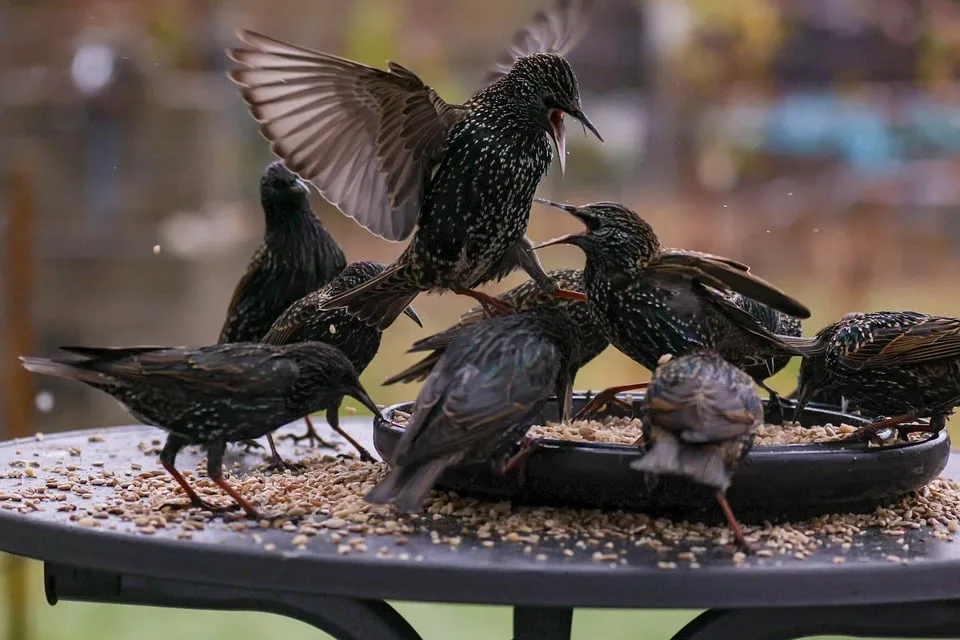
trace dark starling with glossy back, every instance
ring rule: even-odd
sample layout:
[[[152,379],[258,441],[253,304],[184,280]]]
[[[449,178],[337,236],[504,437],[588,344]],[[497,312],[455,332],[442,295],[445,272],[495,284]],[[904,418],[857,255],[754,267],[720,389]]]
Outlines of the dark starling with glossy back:
[[[656,368],[649,383],[641,411],[645,447],[649,448],[641,458],[630,465],[632,469],[655,475],[682,475],[716,490],[715,496],[739,545],[746,551],[750,548],[725,496],[739,462],[750,449],[756,428],[763,423],[763,407],[752,380],[745,372],[712,353],[701,352],[670,359]]]
[[[309,341],[318,341],[337,347],[352,363],[358,374],[362,374],[379,350],[382,332],[379,328],[369,326],[350,315],[344,309],[322,310],[323,303],[329,298],[358,285],[382,273],[385,264],[369,261],[360,261],[349,265],[327,285],[301,298],[284,311],[260,341],[266,344],[281,345]],[[334,403],[326,409],[328,422],[333,429],[350,442],[364,461],[374,459],[364,448],[339,426],[339,398]],[[404,312],[419,325],[420,320],[413,308],[409,306]],[[319,439],[311,427],[305,436],[293,438],[297,440],[306,438]]]
[[[202,500],[175,467],[176,456],[184,446],[196,444],[206,448],[208,476],[239,504],[252,519],[261,517],[255,507],[223,479],[222,464],[226,443],[258,438],[313,411],[324,409],[349,394],[378,415],[379,409],[360,384],[355,368],[338,349],[316,341],[280,346],[246,343],[230,343],[197,348],[169,347],[96,348],[86,347],[63,347],[68,354],[51,358],[21,357],[25,368],[36,373],[77,380],[107,393],[122,403],[138,420],[169,432],[160,456],[161,463],[188,495],[191,505],[214,511],[228,510]]]
[[[851,401],[858,409],[867,414],[891,417],[859,429],[851,438],[861,439],[882,429],[918,418],[930,417],[930,426],[922,430],[939,431],[945,427],[946,419],[960,403],[960,319],[906,311],[880,311],[867,313],[847,313],[841,320],[822,329],[815,337],[823,347],[822,353],[804,358],[801,364],[797,410],[801,411],[817,391],[832,391]]]
[[[528,280],[496,297],[517,313],[548,313],[554,310],[563,310],[579,329],[580,339],[579,357],[574,361],[573,368],[575,372],[599,355],[609,345],[586,302],[558,299],[546,292],[533,280]],[[432,352],[423,359],[384,381],[383,385],[391,385],[400,382],[414,382],[426,379],[453,339],[466,328],[486,320],[490,314],[479,305],[463,314],[458,323],[439,333],[419,340],[412,345],[408,352]],[[563,289],[580,293],[584,292],[582,270],[562,269],[547,272]],[[559,416],[564,420],[569,420],[572,397],[562,398],[558,396]]]
[[[743,366],[769,357],[799,355],[812,346],[812,340],[774,334],[728,298],[732,293],[741,294],[780,312],[799,318],[809,318],[809,310],[802,304],[753,274],[746,265],[730,259],[701,252],[662,248],[653,228],[634,212],[620,204],[604,202],[579,207],[537,200],[573,215],[587,226],[585,231],[564,236],[540,245],[571,244],[580,247],[586,255],[584,276],[589,304],[606,337],[612,345],[651,371],[655,369],[661,356],[668,354],[679,356],[705,349],[714,350],[736,366]],[[612,399],[612,392],[629,389],[633,384],[601,392],[588,406],[591,411]]]
[[[383,504],[392,502],[403,512],[414,512],[420,509],[429,491],[445,469],[462,462],[490,460],[501,474],[507,472],[524,451],[504,463],[506,457],[531,426],[552,393],[565,396],[573,381],[572,363],[577,360],[578,331],[564,312],[555,310],[548,313],[516,314],[496,317],[467,327],[454,338],[429,375],[418,396],[404,434],[392,453],[391,472],[365,497],[368,502]]]
[[[506,255],[531,252],[524,238],[535,189],[549,167],[553,154],[550,141],[556,146],[561,170],[565,167],[565,113],[601,137],[581,109],[578,81],[564,56],[583,35],[593,0],[559,0],[551,10],[538,12],[531,25],[518,33],[481,90],[462,105],[447,103],[411,71],[391,61],[385,71],[325,53],[287,44],[246,30],[238,35],[248,47],[229,50],[228,55],[243,66],[230,72],[272,149],[293,171],[316,186],[325,198],[370,231],[392,241],[406,238],[419,227],[401,256],[380,276],[327,302],[326,308],[342,307],[368,323],[385,329],[423,291],[453,291],[493,305],[492,298],[472,289],[498,276]],[[534,279],[555,290],[533,256],[517,260]]]

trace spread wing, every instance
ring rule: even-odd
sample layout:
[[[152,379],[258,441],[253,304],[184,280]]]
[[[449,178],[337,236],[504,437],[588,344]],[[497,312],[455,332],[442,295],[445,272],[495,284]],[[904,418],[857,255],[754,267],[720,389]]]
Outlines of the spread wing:
[[[709,254],[680,250],[667,250],[661,252],[657,260],[651,267],[660,270],[679,270],[694,274],[702,283],[718,289],[734,291],[789,315],[800,318],[810,318],[810,312],[807,307],[766,281],[751,273],[748,267],[738,262]]]
[[[555,53],[559,55],[567,55],[580,40],[589,28],[588,16],[596,4],[596,0],[558,0],[553,7],[536,13],[530,24],[515,34],[508,48],[498,57],[495,67],[487,76],[484,84],[491,84],[507,73],[518,58],[537,53]]]
[[[249,31],[237,33],[247,47],[228,50],[230,58],[244,66],[229,73],[230,78],[241,87],[241,94],[275,154],[284,160],[286,167],[317,187],[325,198],[370,231],[394,242],[410,235],[417,221],[422,197],[434,163],[451,126],[465,114],[465,107],[448,104],[409,70],[391,61],[386,71],[313,50],[292,45]]]
[[[894,327],[878,329],[871,332],[872,339],[854,349],[842,352],[839,358],[840,363],[849,368],[856,370],[866,368],[895,365],[917,364],[960,357],[960,320],[947,317],[930,317],[905,329]]]

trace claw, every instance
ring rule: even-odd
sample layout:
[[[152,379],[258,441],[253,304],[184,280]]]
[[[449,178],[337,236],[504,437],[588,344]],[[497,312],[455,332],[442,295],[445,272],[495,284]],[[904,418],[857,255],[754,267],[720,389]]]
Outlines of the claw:
[[[633,408],[632,404],[616,397],[617,393],[639,389],[646,388],[649,383],[645,382],[611,387],[600,392],[585,405],[577,414],[574,418],[574,421],[586,419],[602,410],[609,404],[613,404],[632,414]]]

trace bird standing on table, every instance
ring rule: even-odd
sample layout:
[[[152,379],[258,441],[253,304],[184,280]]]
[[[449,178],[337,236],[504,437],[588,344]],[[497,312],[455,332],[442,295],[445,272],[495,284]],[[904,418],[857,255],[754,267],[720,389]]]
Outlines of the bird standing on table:
[[[219,343],[255,342],[260,340],[280,314],[292,303],[329,282],[346,267],[346,260],[342,249],[314,214],[309,203],[307,186],[278,160],[267,165],[260,182],[260,194],[265,223],[264,239],[253,255],[245,272],[235,289],[218,339]],[[278,455],[272,435],[266,434],[277,467],[290,467]],[[309,417],[305,417],[309,430],[314,431]],[[321,441],[326,446],[333,446]]]
[[[655,475],[682,475],[716,490],[715,496],[740,547],[749,552],[750,548],[726,499],[725,495],[737,466],[752,444],[755,431],[763,422],[763,407],[752,380],[746,373],[712,353],[697,353],[675,358],[664,356],[663,363],[655,369],[648,385],[641,412],[645,445],[651,447],[641,458],[630,465],[632,469]]]
[[[364,371],[378,351],[381,342],[382,330],[359,321],[341,309],[321,310],[325,301],[382,273],[384,265],[378,262],[360,261],[349,265],[326,286],[301,298],[284,311],[260,341],[266,344],[280,345],[311,341],[322,342],[338,348],[351,362],[359,375]],[[327,421],[334,430],[350,442],[360,455],[361,460],[374,460],[370,453],[339,426],[339,415],[340,398],[327,407]],[[403,312],[421,327],[421,320],[411,306]],[[303,437],[290,436],[295,440],[306,439],[320,439],[311,427]]]
[[[574,374],[603,351],[609,344],[596,322],[587,304],[579,301],[557,299],[547,293],[533,280],[528,280],[498,296],[498,300],[508,305],[517,313],[549,313],[554,310],[562,310],[579,329],[580,339],[579,356],[572,365]],[[384,381],[384,386],[397,383],[422,381],[427,377],[455,337],[467,328],[488,320],[489,312],[482,307],[475,307],[462,315],[458,323],[439,333],[416,341],[408,352],[433,351],[423,359]],[[547,272],[563,289],[580,293],[584,291],[582,270],[562,269]],[[572,397],[558,397],[560,420],[570,420]]]
[[[390,473],[365,497],[368,502],[380,504],[392,502],[402,511],[414,512],[420,509],[429,491],[445,469],[462,462],[491,460],[499,473],[505,473],[525,458],[533,443],[525,441],[519,453],[507,460],[506,456],[532,425],[553,391],[563,398],[573,383],[572,365],[578,358],[578,331],[564,312],[556,310],[548,313],[510,315],[498,317],[467,327],[453,339],[433,368],[419,394],[404,433],[392,454]]]
[[[798,415],[818,391],[832,391],[851,401],[857,408],[866,413],[893,417],[867,425],[851,435],[849,439],[862,439],[883,428],[923,417],[930,417],[930,424],[922,430],[937,432],[945,427],[946,419],[960,402],[960,319],[930,315],[908,311],[881,311],[866,313],[847,313],[841,320],[822,329],[814,338],[823,345],[823,352],[803,359],[800,370],[797,410]]]
[[[189,505],[217,512],[229,510],[203,501],[175,467],[176,456],[185,445],[198,444],[207,450],[207,475],[240,505],[251,518],[260,519],[259,511],[223,479],[222,459],[227,443],[257,438],[307,414],[327,407],[349,394],[378,415],[379,409],[360,384],[355,368],[339,350],[323,343],[311,342],[277,346],[250,343],[231,343],[197,348],[161,347],[104,348],[64,347],[68,355],[51,358],[21,358],[24,367],[32,372],[80,381],[115,397],[141,422],[162,428],[169,433],[159,460],[189,497]]]
[[[504,261],[516,262],[551,290],[557,288],[544,273],[524,236],[536,187],[548,169],[553,155],[550,140],[556,146],[561,172],[565,165],[565,114],[577,119],[600,139],[600,134],[582,111],[577,80],[564,55],[577,43],[586,28],[585,16],[593,0],[560,0],[552,10],[538,13],[530,26],[517,34],[485,86],[463,105],[448,104],[409,70],[391,61],[385,71],[321,52],[291,45],[245,30],[239,36],[248,47],[229,50],[228,56],[245,67],[229,72],[274,151],[295,172],[316,186],[324,197],[369,230],[389,240],[402,240],[419,227],[401,256],[379,276],[327,302],[325,309],[342,307],[366,322],[382,329],[390,325],[420,292],[449,290],[497,307],[495,299],[472,289],[500,275]]]
[[[703,349],[714,350],[737,367],[750,364],[760,357],[801,355],[814,346],[812,340],[777,335],[764,328],[756,319],[728,299],[730,294],[741,294],[780,312],[799,318],[807,318],[811,314],[805,306],[751,273],[746,265],[729,259],[700,252],[662,248],[652,227],[634,212],[619,204],[604,202],[579,207],[537,200],[573,215],[587,226],[585,230],[543,243],[538,248],[559,244],[570,244],[580,247],[586,255],[584,275],[588,303],[610,344],[653,372],[663,354],[683,355]],[[625,385],[601,391],[580,413],[586,415],[615,399],[615,393],[643,385]]]

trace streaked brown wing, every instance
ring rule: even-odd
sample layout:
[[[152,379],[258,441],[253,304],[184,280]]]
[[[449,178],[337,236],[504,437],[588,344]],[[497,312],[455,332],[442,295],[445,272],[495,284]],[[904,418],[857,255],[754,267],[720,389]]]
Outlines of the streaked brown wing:
[[[840,363],[849,368],[856,370],[867,368],[884,366],[916,364],[960,357],[960,320],[947,317],[932,317],[905,330],[892,327],[887,329],[874,330],[871,334],[872,340],[852,350],[843,352],[839,358]]]
[[[723,290],[731,290],[795,317],[802,318],[810,318],[810,312],[808,308],[770,283],[742,268],[741,263],[710,255],[694,252],[669,250],[661,253],[650,268],[661,270],[678,270],[691,273],[705,284]]]
[[[746,272],[750,272],[750,267],[744,263],[725,257],[689,249],[664,248],[660,251],[665,254],[683,254],[725,264],[735,269]]]
[[[494,69],[488,74],[484,84],[491,84],[507,73],[518,58],[537,53],[554,53],[565,56],[577,44],[589,28],[589,15],[597,0],[558,0],[552,8],[539,10],[527,26],[515,33],[508,48],[498,57]]]
[[[241,94],[275,154],[282,158],[289,169],[316,186],[325,198],[370,231],[389,240],[398,241],[410,235],[416,223],[425,186],[438,153],[451,126],[466,113],[463,107],[446,103],[409,70],[390,62],[386,71],[313,50],[292,45],[249,31],[242,31],[237,34],[247,47],[228,50],[229,57],[245,67],[230,71],[229,77],[242,87]]]

